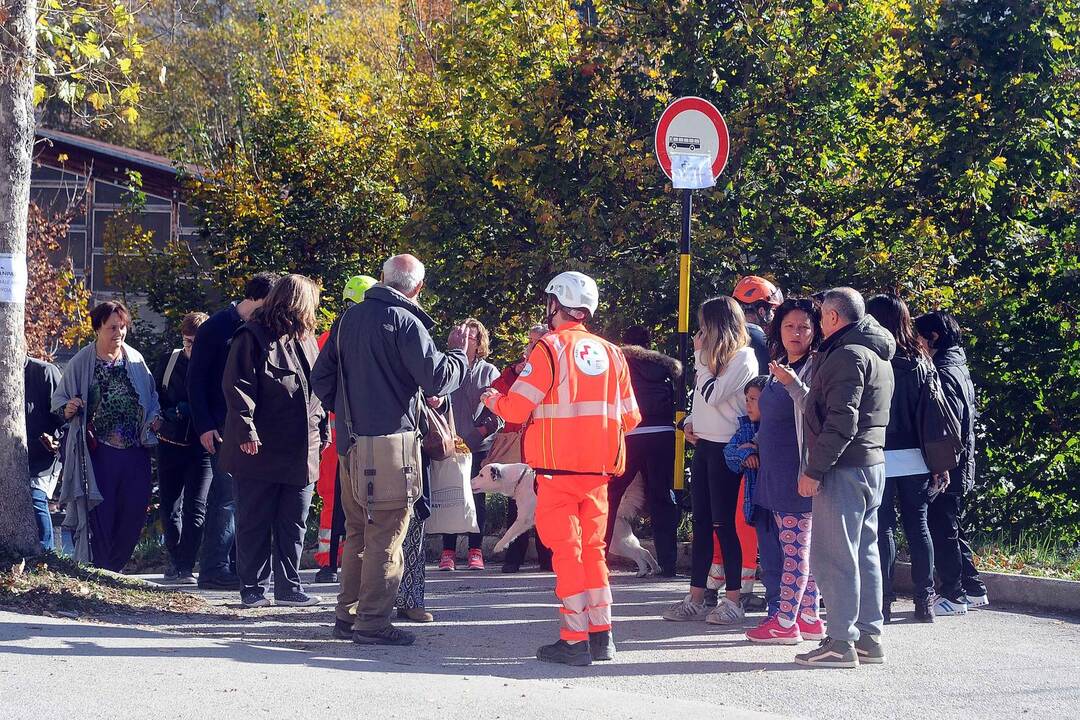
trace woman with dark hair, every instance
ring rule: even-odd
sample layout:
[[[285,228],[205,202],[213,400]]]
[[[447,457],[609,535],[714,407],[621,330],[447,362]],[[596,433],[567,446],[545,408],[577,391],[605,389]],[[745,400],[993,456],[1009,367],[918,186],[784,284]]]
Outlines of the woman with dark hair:
[[[956,319],[947,312],[936,311],[916,317],[914,324],[920,341],[930,354],[940,379],[944,398],[960,421],[962,446],[958,467],[949,473],[950,482],[930,506],[928,522],[933,543],[936,568],[940,583],[934,607],[935,615],[963,615],[971,608],[989,605],[988,594],[977,569],[962,525],[964,494],[973,491],[975,475],[975,390],[967,364],[966,354],[961,345],[962,333]]]
[[[196,584],[193,571],[201,541],[206,514],[206,501],[213,475],[210,455],[200,443],[192,423],[187,381],[187,372],[197,329],[209,318],[205,312],[191,312],[183,318],[180,329],[182,346],[163,356],[154,373],[162,409],[163,424],[158,432],[160,443],[157,449],[160,514],[166,548],[170,561],[164,575],[165,580],[188,585]]]
[[[236,492],[236,538],[238,574],[242,582],[241,601],[247,608],[271,605],[265,594],[273,562],[275,605],[304,606],[317,605],[321,599],[304,593],[298,573],[308,512],[319,470],[321,452],[329,443],[329,432],[322,404],[310,390],[310,373],[319,353],[314,333],[320,288],[307,277],[293,274],[276,281],[263,306],[234,335],[225,368],[222,386],[228,408],[220,455],[221,468],[233,475]]]
[[[809,390],[813,354],[822,340],[821,311],[818,302],[808,298],[789,298],[780,305],[769,328],[767,339],[772,361],[769,365],[770,377],[759,398],[760,426],[757,435],[759,468],[753,494],[762,578],[766,589],[767,617],[759,626],[746,632],[746,638],[753,642],[769,644],[796,644],[804,640],[820,640],[825,638],[825,627],[819,616],[819,597],[809,561],[812,536],[811,499],[798,494],[798,481],[803,469],[802,417],[803,403]]]
[[[65,366],[63,381],[52,397],[52,408],[69,423],[61,501],[69,510],[63,525],[77,533],[76,560],[117,572],[122,571],[139,540],[144,525],[152,490],[150,448],[157,445],[156,433],[161,422],[158,396],[153,378],[141,354],[125,342],[132,318],[124,303],[109,301],[97,305],[90,314],[95,341],[81,349]]]
[[[683,427],[687,440],[695,445],[691,471],[693,541],[691,549],[690,593],[663,613],[664,619],[674,621],[705,620],[711,624],[734,625],[744,621],[745,612],[740,602],[742,551],[736,528],[736,513],[742,511],[739,500],[740,476],[728,468],[724,450],[740,426],[740,418],[746,414],[745,385],[757,375],[758,362],[749,342],[744,313],[736,300],[730,297],[716,297],[703,302],[698,311],[699,330],[694,336],[696,378],[692,411]],[[726,571],[725,595],[710,612],[705,603],[708,573],[713,554],[713,535],[720,543]]]
[[[906,304],[896,295],[877,295],[867,302],[866,309],[896,340],[896,352],[891,362],[895,382],[885,440],[886,480],[878,516],[878,543],[881,560],[883,587],[883,615],[886,622],[891,621],[891,603],[895,601],[893,582],[896,554],[895,531],[897,520],[896,504],[899,499],[900,515],[909,548],[915,609],[914,618],[920,622],[933,622],[933,579],[934,553],[927,522],[932,476],[923,455],[920,429],[928,395],[928,386],[935,372],[929,357],[918,342]]]

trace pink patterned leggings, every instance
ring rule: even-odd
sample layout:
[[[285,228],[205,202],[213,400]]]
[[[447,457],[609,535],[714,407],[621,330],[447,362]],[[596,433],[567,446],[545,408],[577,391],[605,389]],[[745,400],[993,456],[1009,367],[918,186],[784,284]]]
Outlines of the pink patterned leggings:
[[[779,535],[783,556],[783,565],[781,577],[780,602],[778,616],[787,627],[795,623],[800,612],[804,618],[812,621],[818,619],[819,603],[819,595],[809,564],[812,529],[812,514],[808,512],[804,513],[791,513],[773,512],[779,531]]]

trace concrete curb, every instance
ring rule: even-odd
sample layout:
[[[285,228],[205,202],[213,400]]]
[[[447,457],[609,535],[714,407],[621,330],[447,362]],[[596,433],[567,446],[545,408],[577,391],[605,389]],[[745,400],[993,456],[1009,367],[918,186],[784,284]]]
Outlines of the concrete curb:
[[[999,603],[1075,614],[1080,612],[1080,581],[1075,581],[1016,574],[1009,574],[980,571],[980,576],[986,586],[992,604]],[[910,563],[896,562],[894,585],[897,590],[904,592],[912,592]]]

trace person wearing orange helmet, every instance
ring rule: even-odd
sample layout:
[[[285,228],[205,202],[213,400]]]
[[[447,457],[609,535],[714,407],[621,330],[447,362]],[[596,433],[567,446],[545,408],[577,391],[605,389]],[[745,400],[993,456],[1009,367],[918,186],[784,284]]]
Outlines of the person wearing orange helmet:
[[[598,309],[598,291],[595,281],[582,273],[568,272],[556,276],[545,289],[549,333],[538,340],[516,381],[505,395],[491,388],[482,398],[486,407],[509,423],[523,423],[531,417],[524,436],[524,460],[535,470],[537,486],[536,529],[542,541],[553,550],[552,564],[556,575],[556,595],[562,600],[560,640],[538,649],[537,656],[542,661],[580,666],[614,658],[615,648],[611,631],[611,596],[604,544],[608,510],[607,482],[625,470],[625,435],[641,422],[626,360],[620,348],[587,331],[584,325]]]
[[[767,374],[770,357],[767,345],[765,329],[772,320],[776,309],[783,303],[784,295],[771,281],[759,276],[751,275],[742,277],[735,286],[732,295],[740,304],[746,317],[748,332],[750,336],[750,343],[758,360],[758,373]]]

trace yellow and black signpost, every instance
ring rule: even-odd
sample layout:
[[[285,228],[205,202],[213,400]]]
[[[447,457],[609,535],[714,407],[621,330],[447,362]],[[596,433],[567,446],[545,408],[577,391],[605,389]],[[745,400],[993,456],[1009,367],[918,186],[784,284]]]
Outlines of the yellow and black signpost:
[[[659,164],[676,189],[681,191],[681,235],[679,247],[679,297],[678,312],[679,358],[686,368],[693,367],[690,362],[689,317],[690,297],[692,190],[712,187],[726,164],[729,150],[729,137],[726,123],[718,110],[709,102],[699,97],[688,96],[677,99],[664,110],[657,124],[654,137],[654,150]],[[688,395],[685,370],[678,388],[676,417],[677,424],[675,464],[675,489],[684,488],[685,436],[681,428],[687,414]]]

